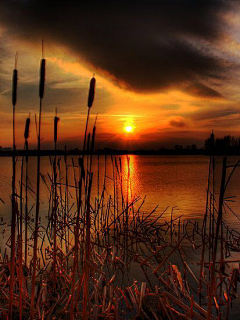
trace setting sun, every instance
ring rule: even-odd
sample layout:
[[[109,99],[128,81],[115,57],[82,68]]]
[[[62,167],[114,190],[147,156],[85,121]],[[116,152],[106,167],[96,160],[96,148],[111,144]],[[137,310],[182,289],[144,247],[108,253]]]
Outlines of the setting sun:
[[[128,133],[134,132],[132,131],[134,130],[132,126],[128,125],[129,126],[124,127],[124,130]]]

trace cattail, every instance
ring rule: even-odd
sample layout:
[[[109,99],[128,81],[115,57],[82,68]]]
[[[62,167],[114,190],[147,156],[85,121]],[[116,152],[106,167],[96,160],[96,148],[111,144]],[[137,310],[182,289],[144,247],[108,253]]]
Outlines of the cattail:
[[[89,92],[88,101],[88,107],[91,108],[94,100],[95,90],[96,79],[93,77],[90,82]]]
[[[46,62],[46,59],[42,59],[41,61],[40,72],[40,80],[39,91],[39,95],[40,99],[42,99],[44,95],[45,79]]]
[[[24,137],[26,141],[29,137],[29,132],[30,124],[30,120],[29,116],[26,120],[25,128]]]
[[[89,92],[88,101],[88,112],[86,124],[85,133],[84,138],[83,151],[85,151],[86,141],[88,128],[88,124],[90,113],[90,109],[92,106],[94,100],[95,88],[96,79],[93,77],[90,82]]]
[[[91,148],[91,152],[93,152],[95,139],[96,127],[94,124],[92,136]]]
[[[13,71],[12,94],[13,116],[13,143],[12,166],[13,170],[12,181],[12,208],[11,231],[11,255],[10,272],[9,295],[9,312],[8,316],[10,320],[12,319],[13,304],[13,300],[15,275],[15,253],[16,247],[15,249],[16,244],[15,241],[16,241],[15,237],[16,229],[15,231],[16,225],[16,219],[17,215],[16,208],[15,189],[16,181],[16,168],[15,153],[16,149],[15,138],[15,108],[17,100],[17,84],[18,76],[17,78],[18,73],[16,67],[17,69],[17,55],[16,53],[15,60],[15,68]]]
[[[12,87],[12,105],[15,106],[17,101],[17,89],[18,77],[18,73],[17,69],[14,69],[13,72]]]
[[[58,127],[58,123],[60,119],[59,117],[55,116],[54,119],[54,143],[57,143],[57,137]]]
[[[82,176],[81,174],[83,181],[85,178],[85,172],[83,158],[79,158],[78,160],[79,164],[79,166],[81,169],[81,170]]]
[[[92,134],[88,133],[87,144],[87,149],[88,153],[90,149],[90,143],[91,135]]]
[[[31,295],[30,314],[30,318],[33,319],[34,317],[34,305],[35,301],[34,298],[34,294],[36,278],[37,255],[38,234],[39,226],[39,219],[40,197],[40,172],[41,160],[40,156],[41,144],[41,124],[42,104],[42,100],[44,95],[45,75],[46,61],[43,57],[41,61],[40,72],[39,97],[40,97],[39,114],[38,137],[38,145],[37,168],[37,177],[36,206],[35,225],[34,236],[33,255],[32,278]],[[43,55],[43,43],[42,41],[42,57]]]

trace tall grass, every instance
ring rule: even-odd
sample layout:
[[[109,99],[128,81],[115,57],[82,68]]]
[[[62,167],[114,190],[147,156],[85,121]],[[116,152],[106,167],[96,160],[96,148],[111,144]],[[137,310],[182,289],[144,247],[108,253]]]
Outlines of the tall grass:
[[[40,66],[40,72],[39,95],[40,103],[39,110],[38,133],[38,144],[37,167],[37,183],[36,200],[36,204],[35,227],[34,236],[33,259],[33,271],[32,275],[31,294],[31,309],[30,316],[32,320],[34,316],[34,300],[35,290],[36,274],[37,252],[38,241],[39,223],[40,201],[40,171],[41,159],[40,155],[41,147],[41,126],[42,108],[42,104],[44,95],[45,83],[46,63],[46,59],[42,58]],[[43,42],[42,44],[42,49],[43,47]]]
[[[13,117],[13,142],[12,165],[12,207],[11,230],[11,253],[10,274],[10,278],[9,301],[9,319],[11,320],[12,318],[13,304],[13,294],[15,282],[15,244],[16,238],[15,240],[16,225],[17,207],[15,191],[16,187],[16,145],[15,138],[16,140],[15,133],[15,109],[17,101],[17,88],[18,82],[17,59],[17,55],[16,53],[15,62],[15,69],[13,70],[12,89],[12,95]]]
[[[56,262],[57,242],[57,211],[58,207],[57,192],[57,158],[56,154],[57,146],[58,123],[60,119],[57,115],[57,108],[56,110],[56,114],[54,118],[54,148],[55,152],[53,170],[54,168],[54,198],[53,217],[53,230],[54,228],[53,235],[53,239],[54,237],[53,244],[53,270],[54,286],[55,291],[56,289],[56,277],[57,267]]]
[[[24,258],[26,267],[28,264],[28,219],[29,221],[28,212],[28,142],[30,127],[30,114],[29,116],[26,120],[24,136],[25,142],[25,149],[26,153],[25,158],[25,260]]]

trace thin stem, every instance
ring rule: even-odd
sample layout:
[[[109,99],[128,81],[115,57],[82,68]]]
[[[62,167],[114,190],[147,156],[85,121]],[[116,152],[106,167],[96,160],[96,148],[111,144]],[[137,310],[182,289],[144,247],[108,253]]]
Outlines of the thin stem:
[[[37,185],[36,204],[36,208],[35,225],[34,238],[33,259],[33,271],[32,278],[31,299],[31,306],[30,315],[31,319],[33,319],[34,313],[34,294],[35,290],[36,274],[37,251],[38,240],[39,220],[40,199],[40,167],[41,163],[40,159],[41,141],[41,122],[42,104],[42,100],[40,97],[39,121],[38,142],[37,167]]]

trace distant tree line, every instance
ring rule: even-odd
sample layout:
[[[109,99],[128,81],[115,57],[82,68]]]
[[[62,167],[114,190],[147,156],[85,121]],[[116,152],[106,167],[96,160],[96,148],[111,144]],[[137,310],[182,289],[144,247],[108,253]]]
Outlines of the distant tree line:
[[[211,134],[210,138],[206,139],[204,144],[205,148],[208,152],[222,153],[239,154],[240,152],[240,138],[235,137],[230,135],[226,135],[222,138],[214,138],[214,136],[215,135]]]
[[[197,145],[196,144],[188,145],[184,148],[183,145],[178,145],[178,144],[174,146],[174,150],[177,151],[185,149],[190,150],[195,150],[197,149]]]
[[[180,144],[176,144],[173,148],[169,148],[161,147],[157,150],[152,149],[148,150],[118,150],[110,148],[99,149],[94,151],[94,154],[107,155],[107,154],[111,155],[137,154],[135,155],[207,155],[211,154],[220,155],[240,155],[240,139],[230,135],[226,135],[222,138],[215,138],[213,132],[209,138],[204,141],[204,147],[198,148],[196,144],[184,146]],[[50,156],[55,154],[60,155],[78,155],[82,154],[82,150],[76,148],[71,150],[57,150],[56,152],[53,150],[41,150],[41,156]],[[12,148],[2,148],[0,145],[0,156],[12,156]],[[37,150],[28,150],[28,156],[35,156],[38,154]],[[17,150],[17,156],[25,155],[25,150]],[[84,152],[87,153],[87,151]]]

